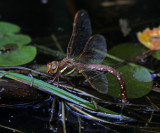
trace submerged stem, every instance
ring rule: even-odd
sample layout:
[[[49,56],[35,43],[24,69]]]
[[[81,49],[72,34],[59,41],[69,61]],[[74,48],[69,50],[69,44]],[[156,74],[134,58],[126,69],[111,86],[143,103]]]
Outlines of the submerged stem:
[[[77,115],[78,119],[79,129],[79,133],[81,133],[81,118],[78,116]]]
[[[63,129],[63,133],[66,133],[66,125],[65,118],[66,120],[65,115],[65,110],[64,101],[62,101],[62,121]]]

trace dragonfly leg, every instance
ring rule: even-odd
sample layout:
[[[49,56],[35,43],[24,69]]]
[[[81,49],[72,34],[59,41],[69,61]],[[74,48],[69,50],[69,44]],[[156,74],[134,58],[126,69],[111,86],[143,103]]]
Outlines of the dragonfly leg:
[[[55,82],[55,81],[57,78],[57,76],[53,77],[55,78],[49,83],[51,83]]]
[[[69,81],[69,85],[70,83],[72,87],[75,87],[74,83],[69,79],[65,77],[64,76],[65,81],[66,79],[68,83]]]
[[[57,79],[57,88],[59,85],[59,73],[57,73],[53,80],[50,82],[49,81],[50,84],[56,81]]]
[[[59,76],[58,74],[57,81],[57,87],[59,87]]]

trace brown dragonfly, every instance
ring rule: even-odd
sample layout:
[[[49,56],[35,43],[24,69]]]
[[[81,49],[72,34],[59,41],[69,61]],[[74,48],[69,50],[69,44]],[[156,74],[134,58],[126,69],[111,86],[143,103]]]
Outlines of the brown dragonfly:
[[[121,91],[121,98],[123,103],[125,103],[129,100],[127,100],[125,84],[123,79],[121,75],[118,71],[111,67],[106,65],[100,65],[101,61],[106,57],[106,54],[101,54],[107,52],[106,43],[105,38],[101,35],[97,35],[91,36],[92,32],[90,20],[86,11],[82,10],[81,10],[76,13],[74,19],[72,35],[67,49],[67,57],[60,61],[54,61],[48,64],[47,65],[47,72],[50,74],[56,74],[56,76],[54,79],[58,78],[57,81],[58,83],[60,74],[62,77],[74,75],[80,73],[85,77],[91,86],[93,88],[97,90],[98,92],[107,94],[108,90],[108,82],[106,76],[104,72],[108,72],[115,76],[116,76],[117,79],[120,85]]]

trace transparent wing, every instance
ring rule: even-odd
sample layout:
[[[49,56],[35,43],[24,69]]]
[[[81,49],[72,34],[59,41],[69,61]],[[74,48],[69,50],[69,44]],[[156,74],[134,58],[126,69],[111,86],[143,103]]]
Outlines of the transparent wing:
[[[77,60],[83,63],[88,64],[97,64],[99,63],[106,57],[107,51],[105,38],[101,35],[95,35],[91,37],[90,37],[85,46],[81,54],[78,56]]]
[[[87,13],[85,12],[87,11],[81,10],[77,12],[74,19],[72,35],[70,41],[68,45],[67,52],[67,57],[72,57],[70,56],[76,57],[81,53],[86,43],[90,37],[92,33],[91,25],[90,20]]]
[[[105,74],[103,72],[93,71],[83,71],[82,73],[83,75],[94,89],[101,93],[102,93],[106,94],[108,91],[108,81]]]

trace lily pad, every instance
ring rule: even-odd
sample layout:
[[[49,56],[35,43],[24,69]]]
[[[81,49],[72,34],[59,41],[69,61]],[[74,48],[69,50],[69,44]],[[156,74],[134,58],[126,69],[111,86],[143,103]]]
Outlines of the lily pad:
[[[153,84],[151,75],[147,69],[143,67],[139,66],[135,66],[135,67],[127,65],[120,67],[117,70],[121,73],[126,85],[127,93],[127,97],[130,98],[138,98],[142,97],[146,95],[152,90],[152,86]],[[113,75],[110,74],[108,75],[107,76],[109,84],[109,89],[108,94],[112,96],[117,98],[121,96],[120,87],[120,86],[117,80]]]
[[[16,35],[12,34],[14,35],[4,36],[4,37],[0,39],[0,48],[3,48],[4,45],[11,44],[16,44],[18,46],[28,44],[31,42],[31,38],[29,36],[21,34],[14,34]]]
[[[147,51],[147,48],[143,47],[141,44],[135,43],[123,43],[125,44],[120,44],[114,47],[109,50],[108,49],[108,54],[113,55],[116,57],[121,58],[119,59],[129,60],[134,58],[140,55],[142,55],[143,52]],[[111,60],[113,59],[108,58],[107,57],[106,62],[108,62],[112,64],[116,64],[118,62]]]
[[[27,63],[31,61],[35,58],[36,54],[36,47],[32,46],[23,46],[30,43],[31,42],[31,38],[30,37],[26,35],[21,34],[17,33],[20,32],[20,28],[17,25],[6,22],[0,22],[0,48],[1,52],[0,57],[0,65],[3,66],[13,66],[22,65]]]
[[[35,58],[36,54],[36,47],[32,46],[24,46],[20,47],[15,50],[9,51],[0,55],[0,65],[3,66],[13,66],[22,65],[32,61]]]
[[[152,55],[158,60],[160,60],[160,50],[156,50]]]
[[[0,34],[5,34],[5,35],[19,32],[20,30],[20,29],[17,25],[10,23],[1,21],[0,24]]]

